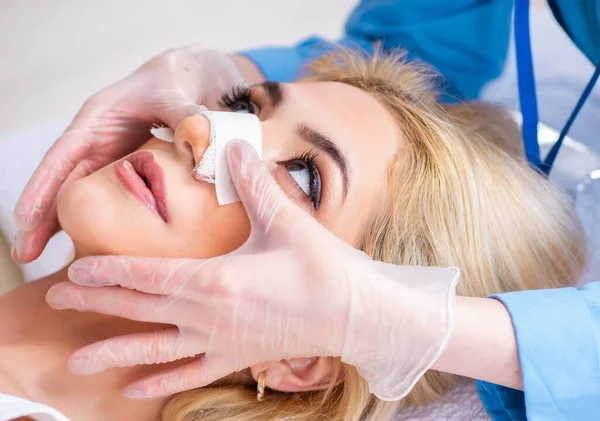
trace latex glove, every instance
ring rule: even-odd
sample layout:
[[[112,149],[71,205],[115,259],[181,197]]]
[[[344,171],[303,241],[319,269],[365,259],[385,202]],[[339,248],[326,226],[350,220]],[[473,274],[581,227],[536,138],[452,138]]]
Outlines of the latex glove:
[[[72,372],[91,374],[108,368],[166,362],[203,353],[200,357],[178,368],[134,383],[126,391],[131,396],[160,396],[207,385],[227,375],[258,363],[298,357],[340,356],[342,361],[355,366],[379,398],[391,400],[403,397],[439,356],[448,339],[458,270],[453,268],[400,267],[375,261],[331,234],[307,213],[287,198],[253,150],[241,142],[229,147],[228,159],[233,181],[251,221],[251,234],[243,246],[230,254],[206,260],[141,258],[108,256],[83,258],[69,268],[70,282],[58,284],[49,291],[46,301],[55,308],[98,312],[146,322],[166,323],[175,326],[162,332],[144,333],[111,339],[88,346],[74,353],[69,362]]]
[[[223,53],[194,46],[167,51],[151,59],[130,76],[110,86],[89,98],[84,104],[69,127],[47,153],[30,180],[20,198],[14,211],[14,219],[19,230],[13,251],[13,258],[22,264],[38,257],[46,245],[48,240],[57,231],[56,198],[58,193],[65,184],[85,176],[133,151],[149,138],[149,128],[156,123],[163,123],[174,128],[182,118],[195,114],[201,104],[211,107],[223,90],[242,81],[242,77],[231,57]]]

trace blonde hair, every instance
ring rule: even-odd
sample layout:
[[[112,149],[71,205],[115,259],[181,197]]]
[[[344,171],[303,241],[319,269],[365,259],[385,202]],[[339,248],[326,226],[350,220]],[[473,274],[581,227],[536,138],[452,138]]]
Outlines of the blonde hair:
[[[352,50],[341,50],[318,59],[308,66],[309,80],[339,82],[359,88],[371,94],[385,106],[396,123],[403,141],[389,170],[387,194],[364,231],[360,248],[375,259],[401,265],[458,266],[463,274],[457,294],[480,297],[508,291],[565,286],[575,283],[584,268],[586,256],[581,228],[568,200],[545,179],[529,168],[522,155],[520,131],[505,110],[488,104],[473,103],[441,106],[431,85],[433,73],[424,66],[407,63],[402,53],[386,55],[378,51],[370,56]],[[269,392],[264,403],[256,402],[256,392],[242,387],[205,388],[181,394],[173,398],[164,409],[163,421],[247,421],[254,420],[317,421],[353,421],[386,419],[398,408],[398,403],[380,401],[369,394],[367,385],[352,366],[344,366],[344,383],[325,391],[291,394]],[[462,379],[444,373],[429,371],[403,402],[409,404],[424,404],[440,398]]]

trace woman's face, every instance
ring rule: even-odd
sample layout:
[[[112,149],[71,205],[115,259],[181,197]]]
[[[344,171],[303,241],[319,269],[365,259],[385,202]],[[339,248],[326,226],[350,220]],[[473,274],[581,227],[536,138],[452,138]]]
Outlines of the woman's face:
[[[269,82],[247,89],[236,89],[223,96],[223,110],[255,113],[261,120],[263,131],[263,157],[284,192],[330,231],[354,247],[359,243],[359,236],[374,208],[385,195],[387,169],[398,147],[399,134],[392,119],[384,107],[366,92],[351,86],[334,82],[305,82],[281,85]],[[210,125],[205,117],[195,116],[184,119],[176,129],[174,144],[152,138],[139,149],[150,152],[137,163],[135,158],[127,157],[69,185],[59,196],[58,215],[62,227],[73,239],[79,255],[100,254],[206,258],[230,252],[239,247],[249,235],[250,226],[242,203],[218,206],[214,185],[195,180],[190,174],[208,146]],[[142,193],[135,195],[127,185],[134,182],[139,174],[149,179],[149,191],[141,186]]]

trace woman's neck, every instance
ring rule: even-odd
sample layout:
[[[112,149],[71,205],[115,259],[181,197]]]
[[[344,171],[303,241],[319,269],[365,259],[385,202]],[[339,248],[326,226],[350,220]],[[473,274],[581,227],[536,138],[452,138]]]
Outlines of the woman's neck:
[[[82,347],[107,338],[143,330],[148,330],[149,326],[117,318],[90,313],[81,313],[73,311],[54,311],[45,302],[45,294],[51,286],[67,279],[66,268],[57,273],[20,288],[0,298],[0,320],[9,321],[0,326],[0,392],[19,396],[54,407],[70,418],[78,421],[113,420],[130,420],[151,421],[157,420],[165,400],[139,401],[129,400],[123,397],[122,391],[129,382],[157,371],[158,367],[136,367],[128,369],[115,369],[87,377],[75,376],[68,371],[67,358],[73,352]]]

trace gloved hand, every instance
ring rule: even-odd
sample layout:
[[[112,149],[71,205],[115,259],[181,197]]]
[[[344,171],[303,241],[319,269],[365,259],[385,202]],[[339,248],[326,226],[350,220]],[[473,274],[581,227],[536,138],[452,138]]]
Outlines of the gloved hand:
[[[207,385],[229,374],[259,363],[299,357],[341,356],[342,361],[355,366],[379,398],[391,400],[402,398],[439,356],[448,339],[458,270],[430,267],[402,267],[375,261],[331,234],[285,195],[254,151],[244,143],[234,143],[227,151],[233,181],[251,221],[251,234],[243,246],[230,254],[206,260],[142,258],[108,256],[82,258],[69,268],[70,281],[58,284],[48,291],[47,302],[55,308],[97,312],[145,322],[167,323],[175,327],[159,332],[143,333],[111,339],[88,346],[74,353],[68,362],[73,372],[91,374],[108,368],[166,362],[205,353],[200,357],[180,367],[134,383],[128,390],[130,396],[160,396]]]
[[[13,259],[24,264],[38,257],[57,228],[56,201],[57,194],[64,185],[85,176],[133,151],[149,138],[149,128],[156,123],[163,123],[174,128],[181,119],[195,113],[201,104],[211,107],[223,90],[244,80],[230,55],[193,46],[167,51],[151,59],[130,76],[97,93],[87,100],[69,127],[48,152],[27,185],[19,200],[14,212],[14,218],[19,231],[13,252]]]

